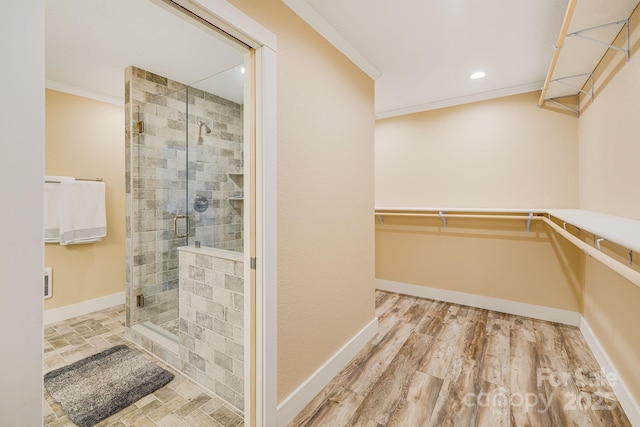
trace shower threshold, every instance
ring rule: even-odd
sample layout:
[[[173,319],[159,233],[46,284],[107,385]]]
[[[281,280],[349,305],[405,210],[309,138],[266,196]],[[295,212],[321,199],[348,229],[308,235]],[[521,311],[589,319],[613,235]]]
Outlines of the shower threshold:
[[[146,321],[131,327],[132,330],[145,337],[169,351],[175,354],[179,354],[179,346],[178,337],[159,326],[147,321]]]

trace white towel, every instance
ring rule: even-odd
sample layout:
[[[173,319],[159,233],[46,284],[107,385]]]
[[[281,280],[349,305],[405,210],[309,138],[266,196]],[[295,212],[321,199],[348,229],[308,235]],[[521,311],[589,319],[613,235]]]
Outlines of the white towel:
[[[88,243],[99,241],[106,235],[106,226],[105,184],[101,182],[84,181],[60,182],[61,198],[60,221],[60,245]]]
[[[44,232],[45,242],[60,242],[60,229],[59,231],[60,223],[61,188],[60,182],[65,181],[74,181],[74,177],[54,176],[45,176],[44,196]]]

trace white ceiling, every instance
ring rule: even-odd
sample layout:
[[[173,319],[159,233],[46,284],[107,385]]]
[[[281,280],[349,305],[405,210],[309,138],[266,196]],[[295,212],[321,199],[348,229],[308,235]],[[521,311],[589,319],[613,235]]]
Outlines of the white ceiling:
[[[532,91],[540,89],[546,76],[568,0],[404,0],[282,0],[375,80],[375,110],[378,117],[388,117]],[[123,103],[123,68],[133,65],[242,103],[242,51],[203,26],[195,26],[169,9],[159,0],[46,0],[46,75],[48,87],[81,94],[86,93]],[[596,25],[627,18],[639,0],[580,0],[569,32]],[[606,48],[570,36],[562,50],[554,78],[592,71]],[[559,96],[575,90],[556,83],[549,90],[550,96]],[[619,27],[604,29],[591,35],[608,40],[618,32]],[[471,81],[468,76],[478,70],[486,71],[487,77]],[[569,83],[581,86],[585,78]]]
[[[284,0],[288,5],[310,23],[322,21],[340,35],[380,73],[375,85],[376,112],[379,118],[431,109],[539,89],[544,81],[553,52],[552,47],[558,35],[568,0],[507,1],[503,0],[412,0],[400,2],[393,0]],[[479,80],[470,80],[469,76],[478,69],[486,72],[488,76]]]
[[[387,117],[531,91],[540,89],[546,76],[568,2],[568,0],[482,0],[409,0],[400,2],[394,0],[282,0],[292,9],[315,28],[372,77],[376,79],[375,110],[378,117]],[[579,18],[578,27],[591,21],[603,23],[613,15],[622,20],[629,16],[638,0],[579,0],[576,14]],[[486,72],[487,76],[480,80],[470,80],[469,76],[478,69]],[[591,68],[582,72],[591,72],[602,55],[602,51],[595,61],[590,57]],[[566,68],[567,73],[575,62],[571,60]]]
[[[243,76],[241,72],[244,57],[241,50],[202,25],[195,26],[166,7],[148,0],[46,0],[46,71],[47,87],[119,103],[124,103],[124,70],[127,66],[132,65],[198,88],[238,103],[243,103]]]

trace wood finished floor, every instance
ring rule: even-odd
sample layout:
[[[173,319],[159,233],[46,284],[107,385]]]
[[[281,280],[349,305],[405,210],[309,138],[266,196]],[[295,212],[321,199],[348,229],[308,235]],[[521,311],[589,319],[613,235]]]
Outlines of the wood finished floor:
[[[431,426],[631,426],[579,330],[574,327],[442,302],[377,291],[376,296],[376,314],[379,319],[379,331],[375,338],[336,376],[288,426],[359,427],[406,426],[414,427]]]

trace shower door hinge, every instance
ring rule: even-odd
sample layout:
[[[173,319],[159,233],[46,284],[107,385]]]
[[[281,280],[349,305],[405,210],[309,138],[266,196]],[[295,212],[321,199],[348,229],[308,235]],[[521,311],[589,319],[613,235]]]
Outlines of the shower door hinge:
[[[136,131],[139,133],[144,133],[144,121],[140,121],[136,122]]]
[[[250,268],[255,270],[256,269],[257,259],[255,257],[251,257],[253,258],[250,258]]]

